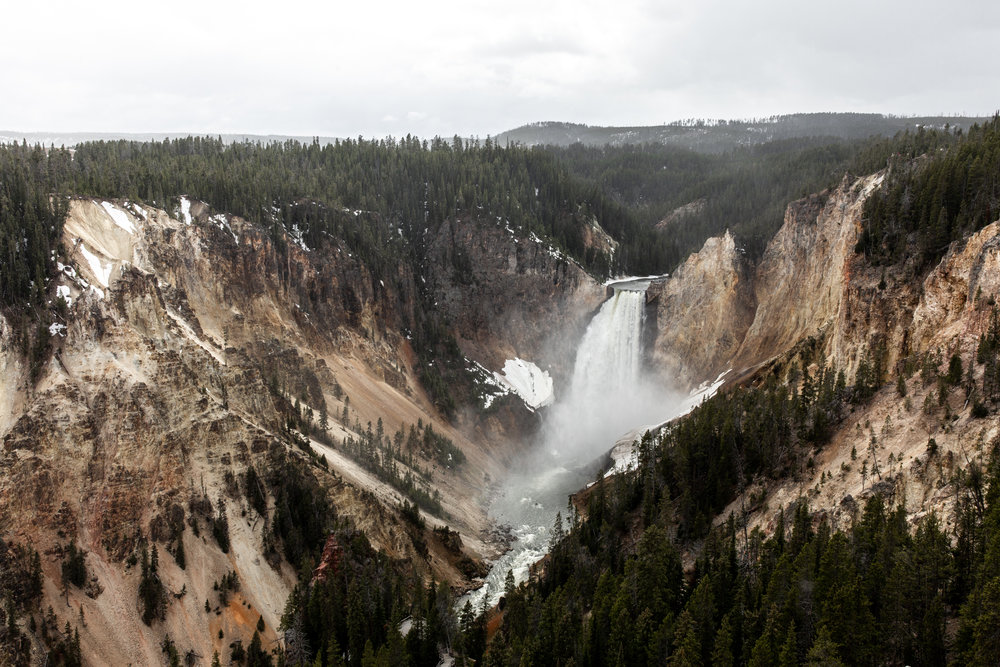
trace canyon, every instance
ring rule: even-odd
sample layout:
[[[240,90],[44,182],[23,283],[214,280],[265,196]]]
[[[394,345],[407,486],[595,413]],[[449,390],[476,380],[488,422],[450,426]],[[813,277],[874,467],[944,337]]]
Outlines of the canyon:
[[[606,299],[618,296],[552,244],[498,220],[453,216],[432,232],[425,265],[378,278],[336,238],[314,249],[285,229],[280,248],[263,227],[186,197],[172,210],[123,200],[73,198],[65,225],[56,293],[62,316],[50,326],[51,352],[35,367],[21,347],[12,324],[0,318],[0,538],[32,546],[42,554],[44,607],[77,626],[86,664],[156,664],[167,635],[204,660],[238,640],[247,645],[260,618],[264,644],[274,646],[298,564],[275,558],[268,528],[279,510],[275,493],[265,492],[263,509],[246,491],[247,480],[295,470],[328,497],[338,519],[364,533],[376,548],[461,592],[473,590],[506,546],[489,511],[490,496],[525,457],[550,408],[531,409],[507,391],[485,408],[479,397],[463,401],[450,419],[438,408],[420,378],[425,365],[410,342],[424,298],[442,315],[471,374],[492,382],[508,360],[525,359],[552,376],[557,401],[572,384],[578,344]],[[841,526],[875,488],[855,460],[858,451],[880,464],[879,491],[903,503],[911,521],[934,511],[946,517],[956,498],[950,479],[1000,434],[1000,417],[973,418],[970,405],[952,395],[945,416],[936,404],[936,389],[912,372],[920,358],[974,357],[1000,287],[1000,221],[959,242],[924,276],[907,264],[888,272],[855,253],[864,202],[883,183],[881,174],[844,178],[836,187],[792,203],[759,262],[751,262],[730,233],[710,240],[667,278],[652,281],[636,305],[645,326],[638,348],[643,368],[674,398],[720,378],[726,388],[836,367],[851,381],[867,359],[904,378],[906,400],[887,384],[849,414],[807,466],[779,483],[754,482],[723,514],[742,513],[750,525],[773,531],[778,511],[802,499]],[[406,518],[407,493],[357,462],[346,444],[418,426],[453,442],[464,463],[422,450],[397,465],[439,500],[439,510],[419,509],[425,528]],[[158,545],[162,581],[172,595],[163,622],[149,628],[136,614],[140,575],[133,559],[146,546]],[[60,586],[60,569],[69,541],[85,551],[89,581],[85,588]],[[209,604],[227,573],[236,571],[241,587],[224,605]],[[211,535],[221,516],[228,525],[229,548],[222,551]],[[614,248],[596,224],[590,240],[604,251]],[[175,557],[180,544],[188,567]]]

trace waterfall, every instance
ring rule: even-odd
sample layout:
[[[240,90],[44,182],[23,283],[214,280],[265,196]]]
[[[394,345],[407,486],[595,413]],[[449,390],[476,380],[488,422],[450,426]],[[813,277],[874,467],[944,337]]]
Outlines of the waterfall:
[[[583,338],[576,357],[569,396],[579,395],[583,396],[622,390],[638,379],[640,362],[641,334],[645,301],[645,292],[629,290],[616,290],[612,298],[606,301],[591,322]]]
[[[570,386],[563,399],[559,400],[546,417],[544,439],[549,450],[561,458],[578,464],[589,463],[591,459],[607,449],[624,433],[645,421],[650,410],[649,401],[642,400],[641,355],[646,282],[615,290],[591,321],[578,348]]]
[[[594,472],[591,466],[597,457],[608,451],[623,434],[636,427],[661,421],[665,405],[664,394],[643,383],[641,368],[642,329],[647,281],[634,281],[618,286],[591,321],[578,347],[571,381],[568,390],[557,393],[556,403],[543,413],[543,426],[535,456],[524,462],[523,472],[513,474],[506,480],[498,498],[491,505],[491,515],[498,521],[511,527],[515,540],[508,551],[495,563],[482,587],[459,600],[459,610],[468,600],[478,612],[483,603],[494,605],[502,595],[506,572],[513,571],[516,582],[525,581],[531,565],[546,553],[557,512],[566,510],[566,497],[592,481]]]

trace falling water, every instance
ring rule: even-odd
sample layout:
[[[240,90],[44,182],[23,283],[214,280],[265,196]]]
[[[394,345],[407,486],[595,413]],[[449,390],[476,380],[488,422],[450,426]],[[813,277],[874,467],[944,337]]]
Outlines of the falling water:
[[[637,380],[639,371],[641,335],[645,301],[645,293],[641,291],[625,290],[616,290],[613,296],[604,303],[591,322],[581,342],[576,358],[569,396],[589,397],[609,391],[617,391],[628,387]]]
[[[568,496],[592,481],[595,472],[591,466],[597,457],[606,452],[622,434],[637,426],[659,422],[669,408],[664,392],[653,390],[643,382],[641,371],[641,346],[646,282],[633,282],[616,289],[592,320],[578,348],[569,388],[545,414],[539,445],[534,456],[521,467],[525,472],[511,474],[491,508],[491,514],[498,522],[511,526],[515,540],[508,552],[495,563],[483,586],[459,600],[460,607],[468,600],[478,610],[482,604],[494,605],[502,595],[507,572],[512,571],[517,582],[526,580],[531,565],[546,553],[557,512],[565,513]]]
[[[586,463],[609,448],[623,433],[643,422],[653,407],[648,400],[638,400],[645,392],[640,380],[641,341],[647,283],[640,283],[641,289],[618,289],[602,306],[589,325],[577,351],[571,383],[564,400],[558,401],[546,418],[543,431],[546,448],[556,457],[572,464]]]

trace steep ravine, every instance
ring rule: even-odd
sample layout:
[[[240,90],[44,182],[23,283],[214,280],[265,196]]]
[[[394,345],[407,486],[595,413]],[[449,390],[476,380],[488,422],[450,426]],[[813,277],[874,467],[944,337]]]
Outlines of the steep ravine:
[[[505,229],[465,220],[455,241],[447,224],[430,244],[438,248],[443,237],[475,262],[478,288],[450,289],[452,276],[427,269],[423,280],[402,265],[393,279],[376,280],[360,260],[337,241],[311,250],[286,237],[286,251],[275,247],[263,228],[189,200],[173,213],[129,202],[74,199],[62,243],[69,263],[60,269],[58,291],[68,306],[54,324],[52,350],[34,383],[7,321],[0,321],[0,537],[38,549],[46,582],[42,607],[54,607],[60,629],[67,620],[79,629],[86,664],[155,664],[161,660],[161,640],[167,635],[205,660],[237,639],[248,642],[259,616],[263,618],[265,645],[274,641],[283,606],[296,577],[292,565],[267,560],[263,518],[247,504],[241,481],[252,466],[264,479],[294,465],[328,494],[337,515],[365,533],[376,547],[458,587],[468,586],[471,572],[430,530],[445,524],[461,532],[462,557],[469,564],[496,553],[481,496],[490,479],[498,478],[516,447],[502,432],[513,421],[471,414],[449,423],[437,413],[419,382],[416,356],[404,332],[413,328],[420,281],[451,314],[478,312],[474,320],[455,317],[451,325],[468,357],[494,370],[515,355],[558,367],[563,351],[546,350],[542,314],[580,319],[600,301],[604,289],[539,239],[517,239]],[[283,434],[291,404],[313,411],[313,424],[325,408],[334,444],[379,422],[387,436],[421,422],[450,439],[466,455],[466,464],[450,468],[418,456],[418,465],[431,475],[446,517],[425,512],[426,539],[416,534],[397,509],[403,495],[374,477],[338,450],[314,441],[310,449],[326,456],[328,470],[312,461]],[[161,577],[170,595],[165,620],[147,628],[138,617],[138,568],[128,564],[144,539],[158,547]],[[63,549],[73,539],[85,551],[91,591],[59,587]],[[229,571],[236,571],[242,589],[217,611],[213,586]],[[211,537],[210,518],[221,511],[228,519],[231,548],[225,554]],[[182,539],[189,568],[179,569],[170,553]]]
[[[38,548],[46,578],[44,606],[52,605],[60,623],[79,625],[86,661],[97,664],[155,663],[161,659],[160,642],[167,634],[204,657],[252,634],[259,615],[271,642],[296,573],[289,564],[267,561],[263,519],[247,503],[239,483],[250,467],[266,476],[296,465],[328,495],[338,515],[366,533],[377,547],[462,590],[473,585],[470,570],[432,538],[427,555],[398,508],[401,495],[338,449],[338,443],[380,422],[386,435],[419,422],[450,438],[468,460],[453,468],[423,457],[446,517],[423,511],[429,529],[446,524],[462,533],[462,557],[473,563],[497,553],[482,495],[521,453],[518,426],[526,424],[514,401],[484,414],[471,406],[450,422],[441,418],[420,383],[417,356],[406,333],[415,326],[417,301],[430,295],[466,358],[494,371],[514,357],[529,359],[567,384],[577,341],[607,292],[578,266],[539,238],[521,238],[500,222],[456,218],[441,225],[427,240],[427,265],[378,279],[338,241],[310,249],[288,237],[283,251],[262,228],[192,201],[180,214],[124,202],[76,199],[67,220],[59,292],[69,303],[54,325],[52,351],[34,382],[10,324],[0,318],[0,537]],[[768,372],[783,380],[793,364],[814,372],[819,364],[838,367],[852,380],[862,359],[878,352],[890,380],[901,370],[900,360],[938,352],[970,360],[1000,290],[1000,222],[953,246],[937,266],[915,280],[912,266],[874,267],[854,252],[864,200],[882,181],[878,175],[844,181],[836,188],[789,205],[784,225],[754,267],[729,235],[710,240],[667,280],[653,283],[646,294],[647,360],[661,378],[690,389],[729,370],[730,382],[755,382]],[[938,407],[934,387],[907,373],[905,401],[890,383],[847,415],[830,440],[786,480],[752,486],[728,509],[747,513],[750,525],[772,526],[777,510],[803,498],[837,522],[846,522],[873,484],[861,471],[862,458],[879,464],[879,489],[905,502],[911,518],[936,509],[946,515],[954,498],[949,481],[1000,432],[998,416],[975,419],[957,389]],[[164,583],[172,594],[165,620],[148,629],[136,616],[139,573],[128,561],[144,538],[158,546]],[[304,447],[326,457],[327,468],[317,464],[285,433],[292,404],[329,416],[333,448],[314,439]],[[72,538],[85,549],[92,593],[59,585],[63,548]],[[244,586],[225,608],[204,610],[205,599],[217,600],[213,585],[232,569]],[[218,510],[228,517],[232,549],[224,554],[211,537],[210,518]],[[169,553],[181,539],[190,565],[183,571]]]

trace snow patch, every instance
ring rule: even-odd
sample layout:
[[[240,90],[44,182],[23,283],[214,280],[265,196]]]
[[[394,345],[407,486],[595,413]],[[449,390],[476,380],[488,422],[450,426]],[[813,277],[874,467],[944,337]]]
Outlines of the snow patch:
[[[510,394],[510,389],[504,383],[497,379],[497,375],[487,369],[477,362],[472,361],[466,358],[469,370],[475,375],[477,380],[482,386],[479,387],[483,400],[483,409],[489,409],[497,398]],[[409,332],[405,335],[408,340],[413,340]]]
[[[71,306],[73,300],[71,296],[71,292],[69,286],[63,285],[59,285],[56,290],[57,298],[61,297],[67,305],[67,306]]]
[[[191,206],[190,200],[186,197],[182,196],[180,199],[180,212],[182,221],[187,225],[192,225],[192,217],[190,212]]]
[[[651,282],[668,278],[670,274],[663,274],[661,275],[639,276],[630,276],[614,278],[607,280],[604,284],[605,287],[614,287],[620,289],[628,289],[631,287],[630,283],[637,283],[636,289],[644,289]],[[646,283],[646,286],[640,288],[641,283]]]
[[[632,431],[626,436],[617,442],[609,454],[614,464],[605,472],[605,477],[615,474],[637,469],[639,461],[639,453],[636,445],[643,434],[649,431],[657,431],[668,423],[689,413],[704,401],[712,397],[725,382],[725,378],[733,369],[728,369],[722,373],[713,381],[707,381],[691,392],[687,398],[679,405],[678,412],[667,421],[660,424],[641,427]]]
[[[530,232],[529,238],[535,243],[544,247],[547,253],[552,257],[556,259],[566,259],[564,254],[553,246],[543,241],[535,232]]]
[[[113,268],[113,264],[109,262],[106,266],[96,254],[90,252],[85,245],[81,243],[79,248],[84,257],[87,261],[95,278],[100,286],[108,289],[110,280],[110,275]],[[103,291],[101,295],[103,299]]]
[[[291,229],[289,235],[295,243],[297,245],[303,250],[308,252],[310,250],[304,242],[304,232],[299,228],[297,224],[293,224]]]
[[[64,337],[64,333],[67,327],[63,324],[59,323],[52,323],[48,328],[50,336],[57,336]]]
[[[226,216],[220,213],[210,216],[209,221],[221,230],[226,231],[232,235],[236,243],[239,244],[239,239],[237,235],[233,230]]]
[[[533,410],[551,404],[554,399],[553,382],[547,371],[543,371],[533,363],[518,358],[504,362],[503,375],[495,373],[496,378],[521,398],[529,408]]]
[[[125,231],[130,234],[136,234],[136,229],[126,212],[118,208],[113,204],[107,201],[103,201],[101,205],[111,218],[116,225]]]
[[[673,417],[674,419],[687,414],[704,401],[715,395],[725,382],[725,378],[733,369],[728,369],[723,372],[713,381],[707,381],[691,392],[689,396],[681,405],[681,412]]]

